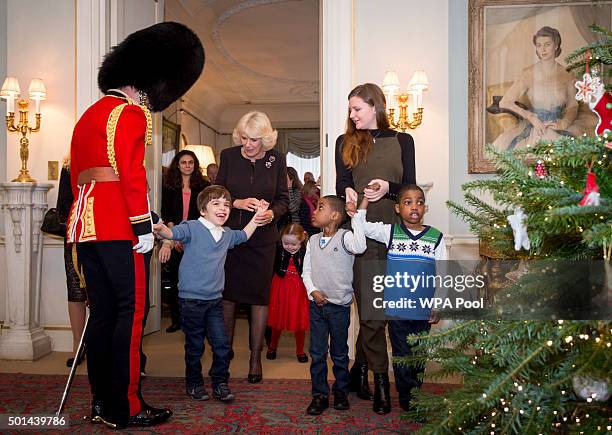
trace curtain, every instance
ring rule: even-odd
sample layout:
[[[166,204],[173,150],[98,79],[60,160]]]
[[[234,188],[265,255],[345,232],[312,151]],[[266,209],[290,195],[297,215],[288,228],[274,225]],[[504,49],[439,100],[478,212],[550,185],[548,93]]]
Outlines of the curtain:
[[[320,154],[320,144],[319,131],[318,129],[296,130],[285,130],[279,129],[277,145],[280,151],[286,154],[292,153],[294,155],[304,159],[312,159],[318,157]]]
[[[314,176],[316,181],[320,174],[320,157],[308,158],[302,158],[290,152],[286,154],[287,167],[293,167],[297,172],[301,181],[303,182],[305,172],[311,172]]]

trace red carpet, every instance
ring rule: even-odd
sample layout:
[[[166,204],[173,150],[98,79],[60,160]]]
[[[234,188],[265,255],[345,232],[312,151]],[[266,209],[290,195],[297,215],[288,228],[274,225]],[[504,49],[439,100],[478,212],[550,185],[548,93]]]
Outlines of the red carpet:
[[[310,400],[310,382],[306,380],[265,380],[260,384],[252,385],[241,379],[231,380],[230,385],[237,398],[230,404],[224,404],[213,399],[205,402],[192,401],[185,394],[182,378],[162,378],[146,377],[143,382],[143,396],[153,406],[167,406],[175,412],[173,416],[166,424],[142,430],[123,431],[127,433],[201,433],[221,432],[300,433],[409,433],[419,425],[400,419],[400,409],[396,399],[396,391],[391,391],[394,400],[392,413],[384,416],[377,415],[372,412],[371,403],[360,400],[351,393],[350,399],[351,407],[350,411],[337,411],[331,408],[321,416],[315,417],[306,415],[305,410]],[[33,414],[54,414],[59,404],[67,376],[54,375],[7,374],[3,372],[0,376],[0,414],[16,415]],[[71,427],[64,433],[105,432],[104,426],[91,424],[82,418],[90,412],[90,394],[86,376],[77,376],[73,384],[64,415],[69,415]],[[425,384],[425,389],[442,394],[449,386],[437,384]]]

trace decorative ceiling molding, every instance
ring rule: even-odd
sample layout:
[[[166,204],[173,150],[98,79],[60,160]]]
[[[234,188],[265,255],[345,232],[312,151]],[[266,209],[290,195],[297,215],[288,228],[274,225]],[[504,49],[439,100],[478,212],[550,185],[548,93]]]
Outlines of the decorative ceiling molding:
[[[308,98],[318,98],[318,90],[319,84],[318,80],[312,81],[291,79],[268,75],[257,71],[241,63],[231,55],[227,49],[223,46],[220,33],[220,25],[234,15],[251,8],[290,1],[296,0],[249,0],[241,2],[225,11],[215,20],[211,34],[212,39],[220,53],[226,58],[228,62],[242,70],[242,71],[254,76],[284,83],[295,86],[290,92]]]

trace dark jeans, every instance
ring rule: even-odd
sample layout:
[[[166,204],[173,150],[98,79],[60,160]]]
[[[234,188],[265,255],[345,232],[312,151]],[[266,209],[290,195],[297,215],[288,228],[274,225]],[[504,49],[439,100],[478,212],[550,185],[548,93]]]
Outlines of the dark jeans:
[[[181,313],[181,324],[185,337],[185,346],[186,382],[188,389],[204,384],[201,361],[204,350],[204,345],[206,338],[212,346],[213,360],[209,374],[214,388],[221,383],[227,383],[229,378],[229,345],[224,326],[223,307],[221,298],[210,300],[189,299],[179,298]]]
[[[329,386],[327,380],[327,358],[328,350],[333,363],[333,370],[335,381],[332,388],[334,392],[339,391],[349,394],[349,375],[348,366],[349,362],[348,349],[348,331],[350,320],[350,307],[328,303],[323,306],[319,306],[312,300],[309,308],[310,316],[310,354],[312,359],[310,369],[312,384],[312,395],[329,396]]]
[[[411,334],[416,334],[430,330],[431,324],[426,320],[388,320],[388,327],[389,335],[392,347],[392,353],[394,357],[411,356],[414,345],[407,343],[407,336]],[[420,374],[424,372],[424,364],[417,367],[393,363],[393,366],[396,388],[398,392],[400,403],[408,404],[412,396],[410,391],[414,388],[420,388],[422,383],[418,378]]]

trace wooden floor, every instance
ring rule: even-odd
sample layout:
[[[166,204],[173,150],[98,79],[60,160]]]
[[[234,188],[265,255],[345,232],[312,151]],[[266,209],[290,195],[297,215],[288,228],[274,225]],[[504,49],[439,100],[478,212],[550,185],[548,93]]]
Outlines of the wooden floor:
[[[155,376],[184,377],[184,336],[182,332],[166,333],[165,329],[169,323],[169,318],[162,317],[162,330],[144,337],[144,350],[148,358],[146,370],[149,375]],[[295,356],[295,342],[292,333],[285,333],[281,338],[276,360],[272,361],[265,360],[265,349],[262,355],[264,377],[276,379],[309,379],[309,363],[303,364],[298,362]],[[65,352],[55,352],[34,362],[0,360],[0,372],[9,373],[60,374],[70,372],[66,365],[66,361],[71,355]],[[230,366],[231,377],[246,377],[248,373],[248,361],[249,357],[248,342],[248,324],[246,319],[237,319],[234,345],[235,357]],[[211,357],[210,350],[207,345],[203,363],[206,374],[210,365]],[[86,374],[86,368],[84,363],[78,370],[78,374]],[[307,351],[308,339],[305,346]]]

